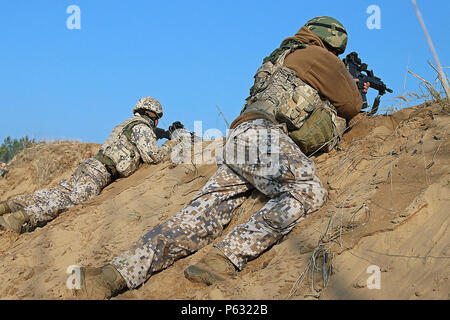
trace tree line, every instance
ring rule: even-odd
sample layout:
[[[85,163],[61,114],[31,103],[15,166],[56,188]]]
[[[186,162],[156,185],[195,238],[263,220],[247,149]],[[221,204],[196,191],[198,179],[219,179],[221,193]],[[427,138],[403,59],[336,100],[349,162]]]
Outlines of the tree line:
[[[0,163],[3,162],[7,163],[11,160],[12,160],[14,156],[24,149],[33,145],[37,143],[36,142],[35,139],[31,139],[27,136],[23,137],[19,139],[16,138],[12,139],[12,138],[8,136],[9,137],[5,138],[3,143],[0,147]]]

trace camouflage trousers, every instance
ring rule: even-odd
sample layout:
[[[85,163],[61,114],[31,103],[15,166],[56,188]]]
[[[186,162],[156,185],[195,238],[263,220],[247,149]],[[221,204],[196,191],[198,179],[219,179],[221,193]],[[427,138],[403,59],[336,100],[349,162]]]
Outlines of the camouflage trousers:
[[[90,158],[80,163],[71,177],[58,183],[54,188],[39,190],[30,195],[20,196],[8,201],[11,208],[24,210],[30,216],[29,226],[33,227],[41,223],[51,221],[60,213],[65,210],[88,200],[99,194],[104,187],[112,182],[111,176],[108,172],[103,164],[94,158]]]
[[[236,227],[215,244],[233,263],[239,270],[243,269],[249,260],[255,258],[292,230],[294,226],[308,214],[320,208],[326,201],[327,193],[315,173],[314,163],[304,155],[293,141],[278,127],[266,120],[253,120],[241,124],[230,132],[226,142],[224,155],[217,171],[208,181],[196,197],[178,213],[146,234],[127,251],[110,262],[123,276],[129,288],[135,288],[142,284],[154,273],[168,267],[176,260],[193,253],[207,245],[220,236],[233,217],[237,209],[255,188],[270,198],[266,205],[245,223]]]

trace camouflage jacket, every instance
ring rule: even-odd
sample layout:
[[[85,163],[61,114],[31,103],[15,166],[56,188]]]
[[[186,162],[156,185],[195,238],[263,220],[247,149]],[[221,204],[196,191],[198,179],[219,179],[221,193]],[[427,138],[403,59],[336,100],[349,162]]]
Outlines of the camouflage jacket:
[[[136,114],[135,116],[127,120],[116,126],[106,142],[102,145],[96,158],[108,166],[114,166],[120,176],[125,177],[130,175],[138,169],[141,163],[159,163],[171,151],[171,143],[167,142],[161,147],[158,146],[157,139],[154,130],[154,124],[152,120],[146,117]]]
[[[304,121],[317,106],[324,104],[318,91],[313,88],[300,79],[292,69],[284,66],[284,61],[287,55],[297,50],[305,49],[308,46],[294,39],[284,43],[268,57],[264,60],[263,64],[256,72],[254,85],[250,90],[250,97],[247,98],[247,102],[241,114],[244,118],[247,115],[257,115],[274,123],[285,123],[290,131],[298,129],[301,127]]]

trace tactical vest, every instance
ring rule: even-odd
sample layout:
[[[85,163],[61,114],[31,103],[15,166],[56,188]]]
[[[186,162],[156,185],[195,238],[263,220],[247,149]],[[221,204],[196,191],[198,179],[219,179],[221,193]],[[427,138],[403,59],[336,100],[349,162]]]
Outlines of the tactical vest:
[[[320,148],[326,152],[330,151],[337,144],[345,129],[345,119],[339,118],[335,109],[327,99],[322,98],[319,92],[300,79],[293,70],[284,66],[285,57],[296,50],[308,47],[294,39],[286,41],[268,57],[264,59],[263,65],[256,72],[254,85],[250,90],[250,95],[241,114],[258,114],[274,123],[286,123],[289,135],[304,153],[312,153]]]
[[[123,122],[115,127],[109,137],[101,147],[96,157],[96,158],[107,166],[114,166],[120,177],[127,177],[136,171],[140,164],[141,159],[140,154],[135,144],[131,140],[132,128],[139,124],[144,124],[147,126],[152,127],[152,122],[151,120],[139,115],[135,115],[135,116]]]

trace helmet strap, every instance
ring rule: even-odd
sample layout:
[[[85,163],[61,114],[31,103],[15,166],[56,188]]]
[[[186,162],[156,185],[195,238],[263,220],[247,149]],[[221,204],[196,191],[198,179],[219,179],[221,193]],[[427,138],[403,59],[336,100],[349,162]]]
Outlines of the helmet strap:
[[[325,24],[317,22],[311,22],[306,25],[307,26],[318,26],[327,28],[331,28],[333,30],[341,32],[345,34],[347,34],[346,30],[345,30],[342,28],[338,27],[334,25]]]

